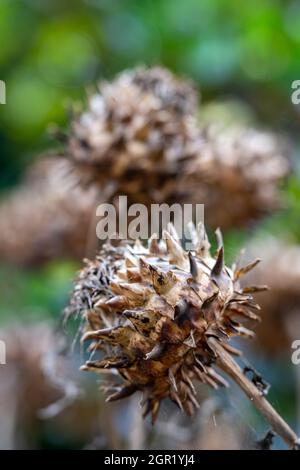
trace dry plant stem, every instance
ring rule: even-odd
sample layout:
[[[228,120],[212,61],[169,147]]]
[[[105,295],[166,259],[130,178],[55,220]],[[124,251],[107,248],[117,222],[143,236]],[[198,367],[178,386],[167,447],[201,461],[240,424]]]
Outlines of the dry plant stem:
[[[212,348],[217,354],[217,365],[225,372],[236,382],[249,398],[255,406],[269,423],[274,431],[286,442],[289,447],[294,448],[297,442],[297,436],[294,432],[281,417],[267,400],[262,396],[260,391],[256,387],[243,373],[241,369],[228,352],[226,352],[220,343],[216,338],[211,337],[208,342]]]

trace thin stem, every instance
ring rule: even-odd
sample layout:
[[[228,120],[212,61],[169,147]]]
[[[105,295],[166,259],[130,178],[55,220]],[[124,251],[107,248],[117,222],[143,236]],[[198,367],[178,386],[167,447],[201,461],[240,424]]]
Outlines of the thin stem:
[[[217,365],[233,379],[240,387],[248,397],[253,404],[270,424],[273,430],[286,442],[289,447],[294,448],[299,442],[296,434],[281,417],[253,383],[244,375],[242,370],[239,366],[227,351],[225,351],[220,342],[216,338],[210,337],[208,343],[215,352],[217,356]]]

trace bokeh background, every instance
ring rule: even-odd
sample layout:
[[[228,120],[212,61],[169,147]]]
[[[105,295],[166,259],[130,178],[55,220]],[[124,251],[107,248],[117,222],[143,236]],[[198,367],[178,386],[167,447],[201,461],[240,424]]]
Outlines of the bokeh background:
[[[7,83],[7,104],[0,107],[0,126],[1,156],[0,189],[2,198],[19,182],[26,167],[43,152],[58,145],[53,136],[54,125],[67,130],[69,110],[86,99],[87,91],[93,88],[99,79],[111,79],[116,73],[140,64],[165,66],[174,72],[193,79],[201,95],[201,114],[224,120],[229,119],[267,127],[292,141],[292,175],[282,188],[282,208],[249,229],[232,229],[225,233],[228,261],[232,261],[242,246],[258,238],[264,248],[264,241],[270,234],[295,244],[300,243],[300,203],[299,142],[300,108],[291,103],[291,83],[299,78],[300,48],[300,4],[295,0],[248,2],[215,0],[0,0],[0,79]],[[16,323],[20,328],[46,321],[58,326],[60,314],[67,301],[77,263],[56,260],[40,268],[24,269],[6,264],[0,267],[0,333]],[[95,418],[101,405],[97,400],[95,383],[86,379],[83,395],[90,397],[74,404],[62,415],[58,413],[47,421],[33,418],[19,444],[26,447],[76,447],[126,445],[126,430],[135,426],[133,407],[122,408],[112,425],[113,430],[108,441],[101,437],[107,411],[100,410],[101,419]],[[299,430],[300,418],[299,373],[290,361],[291,351],[289,347],[271,354],[262,348],[251,347],[249,357],[272,385],[270,399],[289,423]],[[234,400],[227,397],[226,413],[233,415],[233,427],[245,426],[245,434],[257,439],[266,428],[251,408],[238,395]],[[186,446],[190,424],[176,424],[181,440],[177,446]],[[0,447],[5,445],[8,429],[0,426]],[[160,430],[163,436],[168,435],[165,446],[172,448],[171,430]],[[147,428],[153,447],[163,441]],[[4,381],[4,368],[0,367],[0,381]],[[72,364],[75,380],[79,380],[75,371],[78,364]],[[84,431],[73,431],[76,426]],[[114,426],[119,429],[115,437]],[[14,446],[13,438],[8,445]]]

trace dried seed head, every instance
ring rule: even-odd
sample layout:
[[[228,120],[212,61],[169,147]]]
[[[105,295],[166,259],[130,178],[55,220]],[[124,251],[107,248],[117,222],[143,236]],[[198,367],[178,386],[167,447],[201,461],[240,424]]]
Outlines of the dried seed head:
[[[189,175],[183,184],[194,187],[195,192],[199,185],[194,175],[201,175],[201,186],[202,194],[200,200],[205,202],[206,220],[209,225],[215,227],[219,226],[225,229],[234,226],[242,226],[272,211],[280,206],[279,187],[290,171],[290,164],[288,158],[289,149],[287,144],[274,135],[250,128],[234,126],[224,128],[219,125],[212,125],[203,131],[202,146],[200,150],[200,158],[192,160],[187,171]],[[199,190],[195,194],[198,199]]]
[[[0,206],[0,257],[21,264],[33,264],[60,256],[81,257],[85,254],[87,241],[96,246],[95,231],[90,229],[95,219],[95,205],[101,203],[95,199],[101,194],[101,201],[115,203],[117,196],[128,195],[128,204],[143,203],[148,207],[154,203],[204,203],[207,223],[211,226],[226,228],[246,224],[278,206],[278,187],[288,170],[288,164],[281,143],[271,135],[249,129],[237,128],[223,129],[217,126],[207,127],[197,121],[197,97],[192,86],[160,68],[146,69],[142,68],[122,73],[111,83],[100,84],[99,92],[90,97],[88,109],[73,122],[66,152],[68,158],[46,159],[33,166],[23,185]],[[82,183],[87,183],[88,189],[82,187]],[[202,249],[207,250],[204,242]],[[152,240],[153,248],[156,242]]]
[[[108,397],[108,402],[125,397],[139,390],[143,393],[144,414],[150,413],[155,422],[161,400],[168,397],[187,413],[192,414],[197,404],[192,380],[198,380],[215,388],[227,386],[227,382],[214,370],[216,354],[209,346],[208,339],[214,335],[232,354],[233,350],[226,345],[231,336],[253,337],[253,332],[243,326],[243,318],[254,320],[258,317],[252,312],[257,308],[250,294],[241,291],[238,276],[223,264],[223,246],[219,247],[216,258],[210,255],[204,227],[199,227],[198,232],[193,227],[194,250],[186,252],[178,241],[173,228],[167,233],[158,253],[150,240],[148,250],[138,245],[105,246],[94,261],[89,261],[78,275],[67,314],[79,314],[84,320],[83,341],[91,340],[90,351],[99,353],[101,357],[94,357],[85,364],[84,370],[94,370],[103,373],[114,367],[125,381],[118,391]],[[128,255],[130,259],[130,276],[126,264]]]
[[[159,67],[147,70],[142,68],[123,72],[111,83],[99,83],[99,93],[90,97],[88,110],[80,116],[78,120],[73,123],[73,133],[70,138],[70,152],[75,161],[88,163],[97,165],[99,169],[109,162],[110,166],[104,170],[118,176],[128,170],[137,168],[150,170],[154,163],[161,168],[181,158],[180,151],[184,142],[183,131],[189,126],[185,119],[197,111],[197,97],[192,87],[187,83],[178,79],[168,71]]]
[[[179,195],[176,189],[176,181],[184,171],[188,159],[195,158],[198,151],[200,134],[196,124],[197,96],[193,88],[189,83],[179,79],[165,69],[157,67],[150,69],[139,68],[121,73],[112,83],[100,83],[98,92],[90,97],[88,108],[72,125],[68,148],[68,154],[76,166],[83,181],[96,181],[101,184],[114,181],[114,194],[125,194],[135,202],[148,204],[152,202],[165,202],[169,199],[176,200],[175,194]],[[187,188],[182,188],[183,193],[187,193]]]
[[[112,202],[119,195],[128,195],[128,203],[142,203],[148,206],[152,203],[205,203],[206,219],[209,226],[227,228],[234,226],[246,225],[252,221],[277,208],[280,202],[278,187],[288,172],[287,146],[270,134],[236,126],[224,128],[216,124],[208,127],[197,119],[197,97],[191,85],[176,78],[169,71],[159,68],[147,69],[140,68],[121,73],[112,83],[100,83],[99,92],[90,97],[88,109],[73,123],[68,145],[68,154],[77,169],[82,181],[96,181],[103,189],[109,182]]]
[[[29,169],[24,181],[0,206],[0,257],[16,264],[33,265],[58,257],[82,258],[85,254],[89,226],[91,222],[98,192],[94,186],[87,189],[81,187],[69,161],[65,158],[59,157],[49,157],[37,162]]]

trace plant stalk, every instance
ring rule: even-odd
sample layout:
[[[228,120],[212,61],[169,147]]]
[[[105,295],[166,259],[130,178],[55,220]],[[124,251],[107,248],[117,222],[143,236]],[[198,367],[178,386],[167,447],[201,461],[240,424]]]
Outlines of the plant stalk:
[[[235,381],[248,397],[253,404],[259,411],[277,434],[282,437],[282,438],[290,448],[295,448],[299,443],[298,437],[295,433],[276,411],[261,393],[258,389],[244,374],[242,370],[236,362],[226,350],[222,346],[216,338],[212,337],[207,341],[211,347],[215,352],[217,356],[216,365],[231,377]]]

